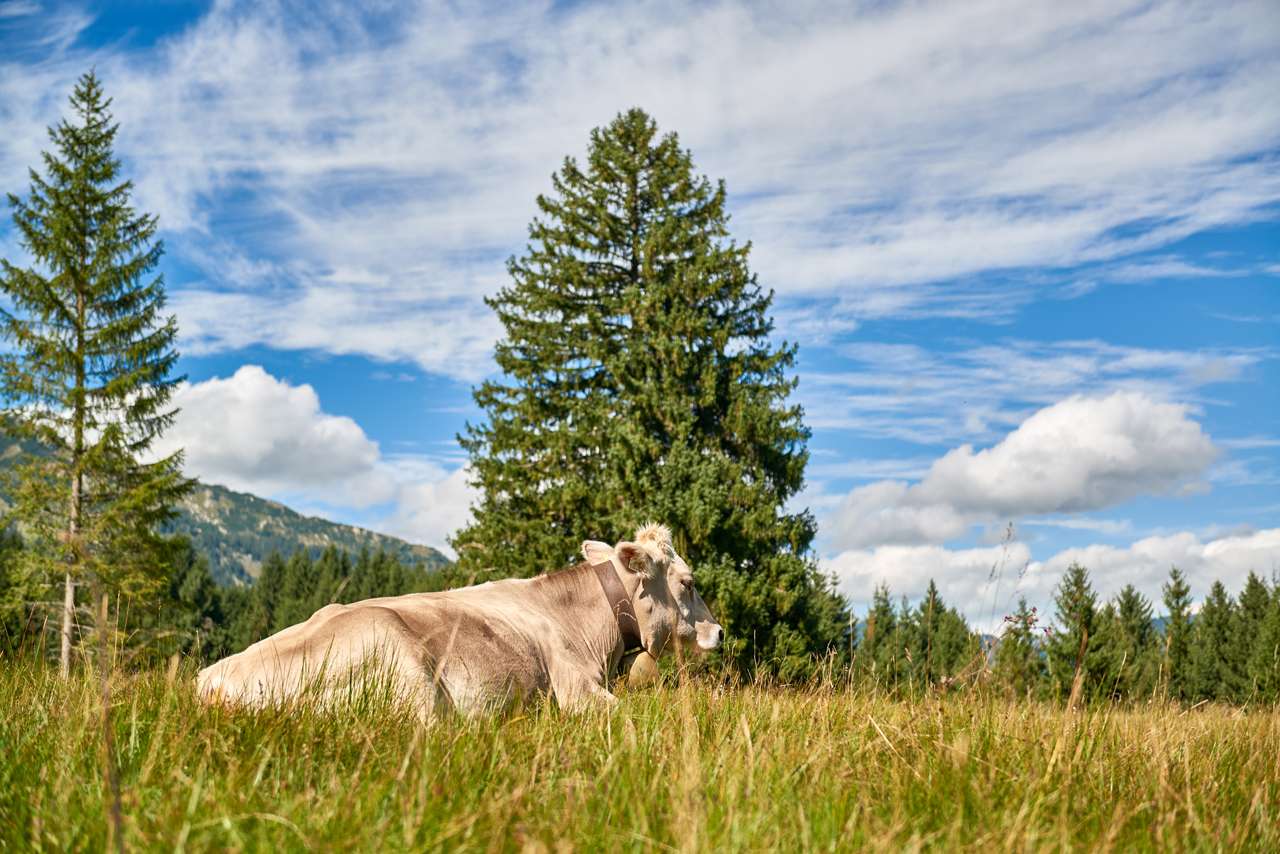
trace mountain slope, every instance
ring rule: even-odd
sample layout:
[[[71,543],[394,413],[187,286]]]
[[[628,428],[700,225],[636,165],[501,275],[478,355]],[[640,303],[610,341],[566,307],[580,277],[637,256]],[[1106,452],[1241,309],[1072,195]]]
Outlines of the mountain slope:
[[[419,565],[425,570],[436,570],[449,563],[448,559],[435,549],[357,527],[303,515],[279,503],[212,484],[199,484],[182,504],[180,517],[171,527],[175,531],[189,536],[198,551],[207,555],[214,578],[220,583],[242,583],[256,578],[262,562],[273,550],[287,556],[300,549],[308,549],[314,556],[330,546],[353,553],[365,548],[373,551],[384,550],[409,565]]]
[[[418,565],[430,572],[448,564],[449,560],[439,550],[361,528],[303,515],[279,503],[212,484],[198,484],[180,508],[180,516],[168,529],[190,537],[197,551],[207,555],[214,579],[222,584],[246,583],[256,578],[261,563],[275,550],[287,557],[300,549],[308,549],[314,556],[331,546],[354,553],[365,547],[372,551],[384,550],[408,565]],[[32,443],[21,443],[0,432],[0,471],[13,465],[24,454],[41,453],[40,447]],[[6,504],[0,495],[0,509]]]

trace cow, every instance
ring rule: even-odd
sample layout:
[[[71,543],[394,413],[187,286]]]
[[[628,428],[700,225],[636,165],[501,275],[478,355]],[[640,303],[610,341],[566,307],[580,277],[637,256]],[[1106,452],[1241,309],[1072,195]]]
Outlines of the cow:
[[[196,688],[203,701],[254,708],[308,697],[332,699],[373,673],[425,719],[449,709],[466,715],[510,709],[538,697],[549,697],[566,710],[613,706],[617,702],[608,685],[623,663],[639,659],[641,666],[672,652],[700,653],[717,648],[724,632],[696,591],[690,567],[675,550],[668,527],[653,523],[639,528],[633,539],[613,545],[588,539],[581,547],[583,563],[529,579],[505,579],[457,589],[326,605],[303,623],[285,629],[199,671]]]

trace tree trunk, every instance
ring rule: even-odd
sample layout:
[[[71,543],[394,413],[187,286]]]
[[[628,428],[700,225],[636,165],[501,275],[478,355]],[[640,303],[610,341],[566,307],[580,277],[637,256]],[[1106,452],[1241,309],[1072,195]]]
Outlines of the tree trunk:
[[[74,584],[73,575],[69,567],[65,575],[60,661],[60,673],[64,678],[69,676],[75,603]],[[73,566],[77,562],[76,553],[80,503],[81,499],[81,479],[77,472],[73,477],[71,502],[68,527],[67,543],[72,555],[70,562]]]
[[[78,289],[76,300],[78,325],[76,331],[76,352],[78,359],[76,366],[74,407],[74,441],[71,460],[72,472],[71,494],[68,521],[67,546],[70,553],[69,563],[72,568],[79,563],[77,539],[81,503],[82,479],[80,464],[84,449],[84,398],[85,372],[84,356],[85,297],[82,290]],[[70,566],[66,574],[65,581],[60,660],[60,673],[65,678],[69,676],[75,601],[73,575]],[[85,262],[82,254],[81,263]]]
[[[60,673],[64,678],[69,676],[72,639],[72,628],[74,616],[74,584],[70,570],[65,575],[64,599],[62,616],[61,631]]]

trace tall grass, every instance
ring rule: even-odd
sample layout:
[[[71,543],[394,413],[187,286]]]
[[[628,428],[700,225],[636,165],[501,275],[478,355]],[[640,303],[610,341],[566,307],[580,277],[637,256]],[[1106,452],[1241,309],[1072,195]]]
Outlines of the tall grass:
[[[609,850],[853,850],[953,849],[1280,850],[1280,712],[1204,706],[1190,711],[1173,706],[1068,710],[1053,705],[1008,701],[976,692],[895,700],[864,691],[817,686],[809,689],[723,688],[693,681],[626,693],[615,712],[570,716],[545,705],[508,718],[446,719],[423,725],[377,690],[358,693],[336,707],[233,712],[198,704],[187,668],[112,676],[110,719],[125,846],[144,849]],[[64,681],[45,665],[0,663],[0,848],[101,849],[107,842],[112,798],[105,780],[101,685],[92,673]]]

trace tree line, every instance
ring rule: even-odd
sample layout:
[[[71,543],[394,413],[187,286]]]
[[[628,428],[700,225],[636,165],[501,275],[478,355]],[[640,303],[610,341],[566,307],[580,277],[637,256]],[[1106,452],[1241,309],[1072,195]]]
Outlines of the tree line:
[[[176,539],[177,557],[164,585],[143,595],[123,594],[113,604],[111,630],[118,653],[135,664],[154,663],[178,654],[205,664],[237,651],[282,629],[304,621],[324,605],[441,589],[447,582],[442,573],[404,562],[389,552],[364,549],[354,554],[330,546],[316,555],[303,548],[286,557],[274,551],[263,561],[254,584],[216,584],[206,557],[184,538]],[[48,630],[57,592],[51,584],[41,590],[13,571],[22,540],[11,532],[0,538],[0,655],[45,654],[60,634]],[[94,615],[85,609],[79,616],[91,622]]]
[[[1217,580],[1196,611],[1185,576],[1174,567],[1163,589],[1163,615],[1156,618],[1152,602],[1130,584],[1104,604],[1093,590],[1086,567],[1073,563],[1055,591],[1053,617],[1044,616],[1022,598],[994,636],[976,632],[957,609],[946,604],[932,579],[920,601],[895,600],[887,584],[878,585],[866,614],[850,620],[843,650],[829,650],[826,672],[871,689],[905,692],[993,689],[1010,697],[1090,702],[1168,700],[1189,704],[1212,701],[1236,704],[1280,702],[1280,585],[1251,572],[1236,598]],[[466,582],[455,569],[427,571],[385,552],[361,551],[354,555],[331,546],[316,556],[302,549],[287,557],[274,552],[263,562],[253,585],[216,585],[205,557],[184,541],[177,565],[161,595],[129,599],[120,608],[116,629],[131,659],[155,663],[178,653],[207,664],[307,618],[326,604],[436,590]],[[12,655],[53,640],[44,629],[48,608],[28,598],[25,610],[0,610],[0,653]],[[2,570],[21,542],[11,534],[0,539],[0,601],[11,600],[11,581]]]

